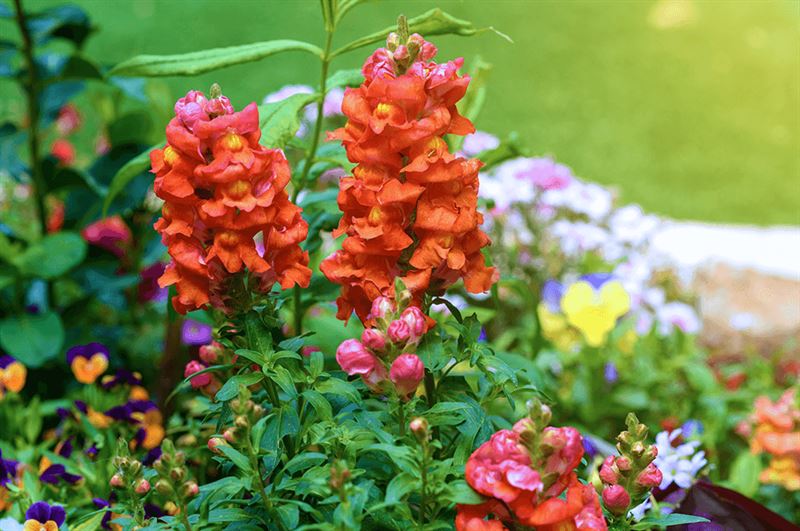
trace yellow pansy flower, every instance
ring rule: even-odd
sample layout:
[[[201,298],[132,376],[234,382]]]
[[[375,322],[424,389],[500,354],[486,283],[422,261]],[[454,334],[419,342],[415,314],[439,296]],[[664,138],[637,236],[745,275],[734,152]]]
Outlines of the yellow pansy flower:
[[[580,331],[588,345],[595,347],[601,346],[606,340],[609,333],[615,326],[618,319],[630,310],[630,298],[619,281],[611,281],[604,283],[598,291],[587,281],[578,281],[571,285],[566,291],[561,300],[561,308],[568,323]]]

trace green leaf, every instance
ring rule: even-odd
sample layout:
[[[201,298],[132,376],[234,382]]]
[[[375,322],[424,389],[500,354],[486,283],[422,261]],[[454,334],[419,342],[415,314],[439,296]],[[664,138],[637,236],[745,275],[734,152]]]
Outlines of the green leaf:
[[[325,462],[328,457],[324,454],[316,452],[307,452],[294,456],[285,466],[286,469],[291,475],[299,471],[307,469]]]
[[[464,421],[469,408],[466,404],[458,402],[439,402],[423,414],[424,418],[429,422],[431,426],[436,426],[457,425]]]
[[[748,451],[744,451],[735,459],[731,466],[731,470],[729,480],[725,483],[732,488],[740,492],[746,496],[752,497],[758,490],[759,486],[759,477],[762,467],[760,456],[755,455]]]
[[[332,420],[332,409],[330,403],[326,400],[322,394],[314,390],[308,389],[303,392],[302,395],[315,410],[320,420]]]
[[[667,515],[653,516],[647,516],[643,518],[631,527],[631,529],[640,530],[647,530],[659,527],[666,527],[696,523],[710,522],[706,518],[678,513],[672,513]]]
[[[31,245],[22,253],[13,259],[14,264],[24,274],[31,276],[52,279],[60,276],[82,262],[86,255],[87,245],[85,241],[77,232],[63,231],[48,235],[38,242]]]
[[[275,40],[244,45],[212,49],[173,55],[140,55],[116,65],[107,75],[152,77],[167,76],[195,75],[225,67],[259,60],[280,53],[290,51],[305,51],[321,58],[323,54],[321,49],[309,43],[293,40]]]
[[[438,8],[434,8],[423,14],[408,20],[409,32],[414,33],[419,33],[427,38],[431,36],[447,34],[454,34],[464,36],[470,36],[488,30],[494,31],[503,37],[510,41],[508,37],[498,32],[492,28],[478,29],[470,22],[456,18]],[[389,33],[397,30],[396,25],[393,25],[356,40],[338,49],[332,53],[334,57],[347,52],[385,40]]]
[[[324,394],[330,394],[339,396],[343,396],[352,402],[356,403],[360,403],[361,401],[360,395],[354,386],[348,382],[335,378],[330,378],[330,379],[317,383],[316,388],[317,391]]]
[[[318,98],[318,94],[296,94],[280,101],[259,106],[260,126],[262,133],[261,144],[273,148],[283,148],[296,134],[300,126],[300,113],[304,107]]]
[[[232,447],[226,444],[222,444],[216,447],[219,450],[235,464],[238,468],[247,473],[251,473],[251,468],[250,463],[246,456]]]
[[[299,509],[296,505],[288,504],[281,504],[276,507],[276,512],[283,525],[282,528],[287,529],[297,529],[299,524]]]
[[[160,149],[163,144],[159,144],[146,150],[130,160],[117,171],[108,187],[103,206],[103,217],[107,214],[109,208],[116,196],[137,176],[150,168],[150,152],[154,149]]]
[[[326,87],[329,89],[337,87],[348,87],[359,86],[364,80],[364,79],[361,69],[347,69],[338,71],[326,79]]]
[[[389,483],[386,488],[385,504],[394,504],[400,502],[409,493],[417,489],[419,485],[419,477],[404,472],[395,476]]]
[[[79,523],[70,525],[70,529],[73,531],[95,531],[102,528],[102,521],[105,515],[106,511],[104,508],[103,510],[90,514],[90,516]]]
[[[264,375],[258,371],[257,373],[253,373],[236,375],[229,379],[217,393],[215,397],[216,401],[227,401],[232,399],[238,395],[240,386],[242,385],[246,387],[258,383],[264,379]]]
[[[37,368],[55,357],[60,353],[64,340],[64,330],[60,317],[52,311],[37,315],[24,314],[19,316],[10,317],[0,321],[0,345],[12,356],[30,368]]]
[[[473,505],[483,503],[487,499],[474,490],[463,480],[457,480],[448,484],[447,489],[444,495],[445,499],[453,503]]]

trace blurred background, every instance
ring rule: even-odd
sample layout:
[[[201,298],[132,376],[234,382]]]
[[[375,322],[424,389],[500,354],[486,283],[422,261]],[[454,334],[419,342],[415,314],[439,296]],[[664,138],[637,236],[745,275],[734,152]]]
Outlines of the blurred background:
[[[551,154],[574,169],[579,176],[615,187],[624,201],[640,202],[647,211],[680,219],[767,225],[800,223],[800,2],[793,0],[742,0],[727,2],[696,0],[587,1],[575,0],[569,2],[480,0],[392,1],[372,1],[352,12],[337,32],[338,43],[391,24],[400,12],[412,17],[436,6],[480,26],[491,26],[513,38],[513,44],[488,31],[473,37],[434,37],[442,57],[464,56],[468,65],[478,57],[493,65],[486,102],[477,127],[503,137],[515,130],[534,155]],[[77,0],[88,12],[99,31],[87,44],[88,54],[109,65],[142,53],[168,54],[282,38],[318,41],[322,31],[317,1],[172,0],[168,1],[139,0],[132,2]],[[316,84],[317,68],[312,57],[292,53],[192,78],[163,78],[148,85],[147,91],[163,91],[166,103],[194,88],[204,90],[218,81],[237,107],[290,83]],[[0,80],[0,115],[17,117],[24,113],[24,100],[10,81]],[[360,66],[362,51],[340,57],[333,68]],[[27,0],[28,10],[60,4],[60,0]],[[1,20],[0,34],[16,39],[16,30],[7,20]]]

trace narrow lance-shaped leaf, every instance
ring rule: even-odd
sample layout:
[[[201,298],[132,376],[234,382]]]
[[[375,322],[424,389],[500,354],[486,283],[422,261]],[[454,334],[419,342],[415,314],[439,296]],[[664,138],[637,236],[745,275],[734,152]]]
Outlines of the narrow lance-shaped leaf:
[[[293,40],[275,40],[244,45],[212,49],[173,55],[140,55],[116,65],[107,75],[126,76],[144,76],[149,77],[191,75],[195,75],[225,67],[259,60],[280,53],[290,51],[304,51],[322,58],[323,52],[319,47],[305,42]]]
[[[420,34],[426,37],[447,34],[454,34],[464,36],[470,36],[480,32],[493,31],[502,37],[510,41],[509,37],[491,28],[476,28],[471,22],[456,18],[440,9],[436,8],[408,20],[409,31]],[[336,56],[359,48],[383,41],[389,33],[396,30],[396,26],[389,26],[381,30],[355,40],[333,52],[331,56]]]
[[[154,149],[160,148],[163,144],[150,147],[129,161],[116,173],[108,187],[103,206],[103,216],[105,217],[109,208],[113,201],[136,176],[150,168],[150,152]]]

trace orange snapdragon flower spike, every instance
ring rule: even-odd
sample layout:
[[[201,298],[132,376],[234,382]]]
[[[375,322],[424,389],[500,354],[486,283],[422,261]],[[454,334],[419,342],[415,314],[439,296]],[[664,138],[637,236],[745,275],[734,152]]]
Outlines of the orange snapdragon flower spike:
[[[322,262],[321,269],[328,279],[342,286],[337,316],[346,321],[354,310],[362,321],[367,320],[372,301],[381,296],[394,297],[394,279],[401,277],[414,296],[413,304],[419,305],[425,293],[438,294],[461,278],[469,292],[478,293],[488,290],[498,277],[496,269],[486,266],[481,250],[491,242],[479,227],[483,219],[477,208],[479,160],[457,157],[450,152],[443,137],[448,134],[465,135],[474,132],[474,126],[457,111],[456,104],[465,94],[470,78],[457,73],[464,59],[438,64],[432,61],[437,49],[415,33],[404,44],[396,34],[390,34],[386,48],[377,49],[363,65],[364,84],[345,92],[342,110],[349,120],[345,126],[329,134],[329,139],[341,140],[351,162],[356,163],[352,176],[341,179],[338,203],[343,215],[334,236],[346,235],[341,249]]]
[[[166,127],[167,145],[151,153],[152,170],[156,175],[154,189],[157,196],[164,200],[162,216],[155,224],[173,260],[159,280],[160,287],[176,285],[177,294],[171,302],[177,311],[185,313],[211,303],[216,307],[227,308],[226,281],[247,269],[257,281],[257,289],[267,293],[277,281],[284,290],[295,285],[308,286],[311,274],[308,255],[298,245],[306,238],[308,226],[301,216],[301,209],[290,202],[285,188],[290,180],[290,167],[282,151],[261,146],[258,110],[254,102],[236,113],[226,97],[215,93],[208,99],[199,91],[191,91],[175,105],[176,116]]]

